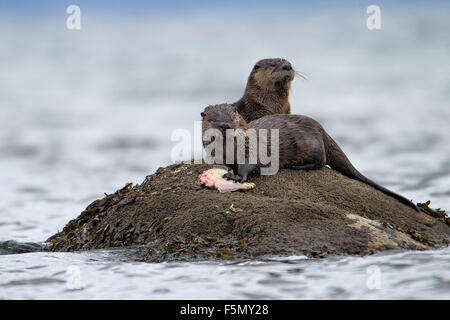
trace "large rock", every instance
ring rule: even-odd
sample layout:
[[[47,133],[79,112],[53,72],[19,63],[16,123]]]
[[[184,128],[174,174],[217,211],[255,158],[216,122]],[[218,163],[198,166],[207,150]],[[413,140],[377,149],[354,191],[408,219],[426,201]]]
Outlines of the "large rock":
[[[449,220],[443,211],[429,209],[427,204],[421,205],[422,211],[417,212],[363,183],[348,178],[329,168],[309,171],[282,170],[275,176],[256,176],[251,179],[257,185],[253,191],[224,193],[198,186],[196,182],[199,174],[210,167],[206,165],[179,164],[160,169],[139,185],[127,184],[124,188],[93,202],[79,217],[69,222],[62,231],[49,238],[47,251],[69,251],[140,245],[138,259],[155,262],[176,259],[194,260],[209,259],[249,258],[265,255],[305,255],[315,257],[331,255],[365,255],[384,250],[395,249],[408,249],[421,250],[446,245],[450,236]]]

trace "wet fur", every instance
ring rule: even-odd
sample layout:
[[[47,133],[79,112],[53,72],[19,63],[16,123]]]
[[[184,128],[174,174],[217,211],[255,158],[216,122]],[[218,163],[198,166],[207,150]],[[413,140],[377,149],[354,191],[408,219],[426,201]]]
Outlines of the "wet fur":
[[[409,206],[418,211],[417,206],[407,199],[381,186],[362,175],[351,163],[345,154],[319,123],[313,119],[302,115],[280,114],[264,116],[247,124],[240,114],[230,105],[208,106],[203,114],[203,123],[205,127],[215,127],[219,118],[222,121],[229,121],[229,127],[233,129],[244,129],[253,128],[257,130],[262,129],[268,129],[268,146],[267,150],[271,150],[270,141],[270,129],[279,129],[279,167],[283,168],[304,169],[309,170],[314,169],[318,169],[327,165],[350,178],[361,181],[371,186]],[[230,175],[229,178],[245,181],[252,172],[260,168],[260,164],[247,164],[239,165],[235,162],[232,166],[235,175]]]

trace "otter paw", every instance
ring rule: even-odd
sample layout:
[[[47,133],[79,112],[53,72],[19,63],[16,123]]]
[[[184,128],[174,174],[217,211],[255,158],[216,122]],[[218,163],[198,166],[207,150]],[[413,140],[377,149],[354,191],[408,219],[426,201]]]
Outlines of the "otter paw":
[[[229,172],[225,174],[224,173],[223,178],[224,178],[228,180],[231,180],[237,182],[242,182],[242,177],[241,177],[238,175],[234,175],[233,173]]]

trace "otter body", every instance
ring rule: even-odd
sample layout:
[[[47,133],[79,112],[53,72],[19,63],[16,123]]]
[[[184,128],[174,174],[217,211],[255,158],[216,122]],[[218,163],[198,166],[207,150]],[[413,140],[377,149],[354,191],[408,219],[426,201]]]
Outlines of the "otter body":
[[[208,106],[202,114],[203,118],[203,129],[213,128],[221,130],[223,135],[227,129],[240,129],[244,131],[253,128],[258,133],[260,129],[266,129],[268,133],[267,144],[267,150],[271,150],[270,129],[279,129],[279,167],[306,170],[318,169],[327,165],[350,178],[363,182],[394,198],[418,211],[417,206],[407,199],[381,186],[362,175],[351,163],[345,154],[319,123],[313,119],[302,115],[283,114],[269,115],[247,123],[240,114],[231,105]],[[234,163],[230,164],[235,174],[228,177],[237,180],[246,180],[252,171],[261,167],[260,163],[252,164],[247,162],[243,164]]]
[[[237,121],[241,123],[233,123],[233,127],[246,127],[247,123],[267,115],[280,114],[290,114],[291,110],[289,100],[289,94],[292,82],[296,74],[296,72],[289,61],[279,58],[271,58],[258,61],[250,72],[244,94],[237,102],[230,104],[227,103],[209,106],[200,114],[204,117],[207,108],[207,118],[210,119],[202,122],[202,130],[203,134],[211,127],[210,123],[214,122],[213,128],[221,130],[224,138],[225,136],[225,131],[230,128],[230,122]],[[237,111],[240,116],[232,119],[228,116]],[[207,147],[211,141],[203,141],[204,147]],[[226,163],[225,154],[222,163]],[[226,150],[225,140],[223,150]]]

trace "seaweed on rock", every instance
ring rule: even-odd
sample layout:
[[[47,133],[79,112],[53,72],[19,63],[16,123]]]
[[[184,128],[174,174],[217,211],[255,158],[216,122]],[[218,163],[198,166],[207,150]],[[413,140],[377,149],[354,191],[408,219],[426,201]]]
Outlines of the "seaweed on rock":
[[[244,192],[222,193],[196,185],[198,174],[211,166],[192,164],[175,164],[158,169],[156,173],[147,177],[141,185],[126,184],[123,188],[92,203],[75,219],[70,221],[62,231],[49,238],[46,251],[72,251],[120,247],[139,246],[137,260],[155,262],[171,260],[188,260],[252,258],[268,255],[284,255],[301,254],[313,257],[323,257],[329,255],[365,255],[392,249],[411,249],[424,250],[447,244],[450,237],[450,224],[444,211],[429,209],[429,203],[419,204],[422,212],[417,212],[394,199],[358,181],[350,179],[329,168],[309,171],[281,170],[275,176],[256,176],[252,178],[257,188]]]

